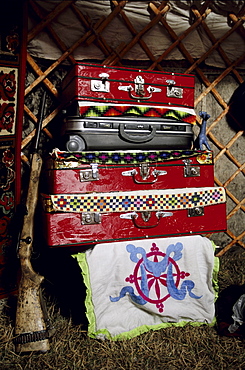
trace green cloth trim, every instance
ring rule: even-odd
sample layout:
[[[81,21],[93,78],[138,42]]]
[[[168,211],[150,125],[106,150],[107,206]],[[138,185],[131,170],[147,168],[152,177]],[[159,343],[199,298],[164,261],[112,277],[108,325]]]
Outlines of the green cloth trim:
[[[215,298],[215,302],[218,298],[219,293],[218,276],[220,266],[220,262],[219,257],[214,256],[214,265],[213,270],[212,281],[214,290]],[[216,247],[216,246],[214,242],[212,240],[211,242],[215,253]]]
[[[85,299],[86,315],[88,319],[88,335],[90,338],[101,339],[108,339],[114,341],[131,339],[150,330],[158,330],[170,327],[183,327],[189,325],[195,327],[199,327],[203,325],[207,325],[211,327],[216,324],[216,316],[211,323],[197,322],[183,321],[176,323],[168,322],[155,325],[144,325],[123,333],[119,334],[115,336],[111,336],[111,335],[107,329],[96,330],[96,319],[94,313],[94,306],[92,300],[92,293],[90,281],[89,268],[86,258],[86,254],[83,252],[76,254],[72,255],[73,258],[76,258],[82,272],[82,274],[86,288],[86,297]],[[215,301],[218,297],[218,283],[219,261],[219,257],[214,257],[214,264],[212,281],[214,289]],[[215,252],[215,243],[211,241]]]
[[[94,313],[94,306],[92,300],[92,293],[90,281],[89,267],[86,260],[86,254],[84,252],[73,255],[71,256],[75,258],[76,258],[79,265],[80,266],[83,278],[86,289],[86,296],[85,301],[86,313],[86,317],[87,315],[89,325],[88,326],[88,335],[92,337],[96,337],[95,336],[91,336],[91,333],[95,332],[96,328],[96,321]]]

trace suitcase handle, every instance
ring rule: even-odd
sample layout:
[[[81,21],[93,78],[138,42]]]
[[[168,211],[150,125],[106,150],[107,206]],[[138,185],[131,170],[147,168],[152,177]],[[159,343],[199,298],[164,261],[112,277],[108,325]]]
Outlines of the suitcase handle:
[[[157,222],[153,224],[150,224],[148,223],[150,218],[151,218],[152,213],[151,211],[147,211],[145,212],[141,212],[141,218],[143,222],[140,223],[135,221],[139,215],[135,212],[130,213],[121,215],[120,218],[123,218],[128,219],[128,218],[132,219],[133,222],[135,227],[147,229],[156,227],[159,225],[161,216],[162,217],[169,217],[174,215],[172,214],[174,213],[170,212],[159,211],[155,213],[155,218],[157,218]]]
[[[123,139],[127,140],[125,141],[141,143],[147,142],[153,139],[156,133],[156,126],[154,126],[150,125],[150,127],[151,131],[149,135],[140,136],[134,135],[128,135],[125,131],[124,127],[124,123],[120,123],[119,126],[119,132]]]
[[[138,174],[138,171],[135,169],[131,170],[122,172],[122,176],[130,176],[132,177],[134,182],[138,184],[153,184],[158,181],[158,176],[163,175],[167,175],[167,171],[163,171],[154,169],[145,179],[142,174]]]

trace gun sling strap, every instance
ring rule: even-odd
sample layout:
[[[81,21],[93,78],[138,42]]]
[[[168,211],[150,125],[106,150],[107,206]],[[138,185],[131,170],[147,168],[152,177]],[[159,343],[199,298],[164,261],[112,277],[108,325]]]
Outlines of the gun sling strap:
[[[15,345],[19,344],[23,344],[41,341],[46,339],[51,338],[51,337],[53,333],[53,328],[51,324],[51,322],[48,316],[47,308],[41,292],[40,293],[40,303],[42,308],[43,316],[44,321],[46,325],[46,329],[41,330],[32,332],[29,332],[18,334],[13,338],[13,342]]]
[[[49,338],[50,336],[49,331],[47,330],[43,330],[39,331],[27,333],[24,333],[19,335],[13,339],[14,344],[25,344],[27,343],[41,341]]]

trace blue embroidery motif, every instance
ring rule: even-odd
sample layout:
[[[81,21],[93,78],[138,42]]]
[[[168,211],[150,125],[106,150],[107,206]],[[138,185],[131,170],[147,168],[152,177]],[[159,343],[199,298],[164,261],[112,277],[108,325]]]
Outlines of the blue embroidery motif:
[[[194,282],[191,280],[184,280],[180,286],[180,280],[185,278],[190,275],[190,274],[180,270],[176,261],[179,261],[182,257],[183,244],[179,242],[175,244],[170,244],[167,248],[166,253],[161,252],[154,242],[152,245],[151,252],[147,253],[143,247],[136,247],[132,244],[126,245],[126,250],[129,252],[131,261],[137,264],[136,265],[133,274],[132,274],[124,280],[130,283],[134,283],[136,289],[139,295],[136,295],[133,287],[129,286],[122,288],[118,297],[110,297],[111,302],[117,302],[128,293],[133,302],[140,305],[148,303],[146,302],[155,304],[160,313],[163,312],[164,308],[163,302],[171,297],[177,300],[184,300],[188,292],[190,298],[199,299],[203,296],[196,296],[192,291],[195,286]]]

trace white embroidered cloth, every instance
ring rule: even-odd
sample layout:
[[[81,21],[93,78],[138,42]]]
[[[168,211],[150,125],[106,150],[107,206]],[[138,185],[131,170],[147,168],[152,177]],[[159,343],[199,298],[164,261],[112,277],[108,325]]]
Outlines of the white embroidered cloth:
[[[214,245],[208,238],[196,235],[198,236],[191,236],[130,241],[100,244],[85,252],[74,255],[80,265],[87,289],[86,304],[87,316],[89,321],[88,336],[104,339],[105,338],[116,340],[130,338],[152,329],[156,330],[171,325],[182,326],[188,323],[195,325],[208,324],[212,325],[215,321],[215,309],[214,305],[217,294],[217,286],[218,258],[214,256]]]

